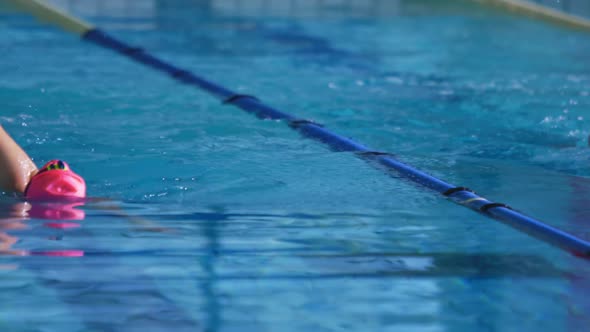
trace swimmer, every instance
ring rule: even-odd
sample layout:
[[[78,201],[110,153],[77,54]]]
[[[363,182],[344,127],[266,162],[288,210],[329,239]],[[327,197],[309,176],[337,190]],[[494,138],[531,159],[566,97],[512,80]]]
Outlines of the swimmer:
[[[17,193],[23,195],[26,199],[37,200],[61,200],[84,199],[86,196],[86,184],[83,178],[72,171],[67,163],[60,160],[53,160],[48,162],[40,170],[26,153],[8,134],[0,125],[0,189],[4,191]]]
[[[16,238],[6,235],[2,230],[18,226],[19,230],[25,226],[19,221],[32,217],[42,219],[63,220],[81,220],[85,218],[84,211],[76,208],[87,202],[104,202],[108,199],[94,198],[90,200],[86,198],[86,184],[84,179],[73,171],[66,162],[59,160],[51,160],[39,169],[27,154],[0,125],[0,191],[17,194],[23,197],[26,201],[15,205],[10,217],[3,218],[0,214],[0,254],[17,254],[17,251],[11,251],[10,247],[16,242]],[[125,218],[134,224],[140,226],[142,230],[161,232],[169,232],[167,228],[160,227],[151,222],[139,217],[126,215],[119,207],[113,205],[103,206],[99,209],[105,209],[117,215]],[[59,225],[69,225],[74,223],[59,223]]]

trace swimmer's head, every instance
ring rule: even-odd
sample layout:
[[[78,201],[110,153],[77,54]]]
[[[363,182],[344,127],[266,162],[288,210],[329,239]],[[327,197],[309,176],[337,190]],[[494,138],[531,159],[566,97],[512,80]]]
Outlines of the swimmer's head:
[[[60,160],[53,160],[44,165],[31,179],[25,190],[24,194],[27,199],[44,200],[67,199],[81,199],[86,197],[86,185],[84,179],[75,173],[69,168],[68,164]]]

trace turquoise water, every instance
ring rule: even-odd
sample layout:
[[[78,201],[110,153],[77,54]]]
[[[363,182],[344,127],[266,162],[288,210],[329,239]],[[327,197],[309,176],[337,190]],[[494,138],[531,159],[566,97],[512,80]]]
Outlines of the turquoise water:
[[[5,11],[1,21],[0,122],[39,164],[53,158],[63,158],[88,181],[90,195],[112,200],[81,207],[86,216],[76,228],[55,229],[39,218],[18,218],[28,207],[8,193],[0,198],[5,233],[19,240],[10,249],[29,256],[3,255],[2,263],[0,326],[7,331],[582,331],[590,322],[588,264],[404,180],[375,169],[348,153],[336,153],[291,131],[284,123],[259,120],[209,96],[21,14]],[[410,165],[455,184],[468,186],[480,193],[590,241],[589,118],[586,112],[590,103],[589,35],[492,11],[464,2],[410,1],[353,2],[350,8],[337,1],[258,4],[233,1],[175,1],[109,2],[101,7],[65,0],[61,4],[117,36],[233,90],[253,94],[278,109],[323,123],[330,129],[379,150],[392,152]],[[49,257],[51,253],[66,250],[85,253],[83,257]]]

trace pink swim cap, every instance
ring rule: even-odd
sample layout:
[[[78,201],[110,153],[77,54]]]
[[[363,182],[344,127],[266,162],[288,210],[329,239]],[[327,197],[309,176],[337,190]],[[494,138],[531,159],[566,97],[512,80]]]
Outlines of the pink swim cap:
[[[86,185],[84,179],[70,170],[68,164],[60,160],[51,160],[40,169],[38,173],[33,176],[28,184],[24,194],[27,199],[44,200],[67,199],[80,199],[86,197]]]

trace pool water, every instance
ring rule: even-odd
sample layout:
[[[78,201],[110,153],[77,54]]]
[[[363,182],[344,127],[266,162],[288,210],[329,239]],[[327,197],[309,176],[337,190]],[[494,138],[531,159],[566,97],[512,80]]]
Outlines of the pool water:
[[[394,174],[387,174],[344,152],[333,152],[276,121],[262,121],[208,95],[20,13],[5,9],[1,12],[0,122],[39,165],[53,158],[62,158],[87,179],[89,196],[108,199],[68,209],[86,214],[83,220],[62,221],[62,229],[52,221],[34,216],[22,218],[31,207],[6,192],[0,199],[4,233],[15,242],[0,259],[1,328],[6,331],[581,331],[590,326],[589,264],[486,217],[459,206]],[[299,117],[313,119],[376,150],[392,152],[404,162],[451,183],[464,186],[590,241],[590,179],[588,137],[590,130],[590,42],[588,34],[506,14],[463,1],[259,1],[146,1],[52,1],[119,37],[232,90],[256,95],[267,104]]]

